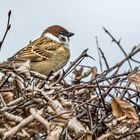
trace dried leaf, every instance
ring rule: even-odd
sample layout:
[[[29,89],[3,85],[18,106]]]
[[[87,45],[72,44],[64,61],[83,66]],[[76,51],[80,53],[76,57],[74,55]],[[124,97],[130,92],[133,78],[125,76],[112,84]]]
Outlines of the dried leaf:
[[[128,80],[136,86],[137,90],[139,90],[140,92],[140,71],[137,72],[133,74],[131,74],[128,76]]]
[[[83,136],[87,131],[82,125],[76,118],[77,117],[74,117],[69,121],[68,126],[68,131],[69,131],[74,134],[74,135],[77,139]]]
[[[76,67],[73,72],[74,76],[73,74],[74,77],[74,81],[77,83],[80,82],[83,70],[83,67],[80,67],[80,69],[76,69]]]
[[[17,69],[16,70],[18,73],[19,74],[24,76],[27,80],[31,79],[30,73],[29,69],[30,71],[30,60],[27,61]]]
[[[92,70],[91,80],[95,79],[96,78],[98,74],[97,71],[97,67],[93,67]]]
[[[137,114],[134,108],[131,104],[124,100],[119,98],[114,98],[112,101],[112,107],[113,115],[118,118],[124,116],[128,117],[128,118],[132,119],[132,121],[136,123],[139,119]]]
[[[60,78],[62,74],[60,70],[58,71],[54,73],[52,73],[54,74],[50,76],[49,79],[49,85],[53,84],[55,82]]]
[[[71,109],[72,105],[73,104],[69,101],[68,101],[65,99],[61,97],[58,98],[60,99],[58,99],[62,105],[64,107],[68,109]]]
[[[46,140],[59,140],[60,135],[63,129],[61,126],[56,126],[50,133],[47,137]]]
[[[11,92],[3,92],[1,93],[3,97],[6,102],[9,102],[13,100],[13,93]]]
[[[81,79],[84,78],[88,77],[92,72],[92,68],[89,68],[88,70],[82,73]]]

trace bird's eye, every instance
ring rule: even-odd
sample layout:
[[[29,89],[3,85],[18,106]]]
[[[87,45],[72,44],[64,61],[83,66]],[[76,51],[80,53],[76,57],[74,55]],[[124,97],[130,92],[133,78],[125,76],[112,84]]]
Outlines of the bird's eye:
[[[66,41],[65,37],[61,37],[61,39],[64,43]]]

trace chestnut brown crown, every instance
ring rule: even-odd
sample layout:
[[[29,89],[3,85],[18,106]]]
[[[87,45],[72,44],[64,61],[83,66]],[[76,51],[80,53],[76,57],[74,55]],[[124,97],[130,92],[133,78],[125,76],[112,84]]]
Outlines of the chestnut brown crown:
[[[46,28],[42,34],[42,36],[46,33],[50,33],[57,37],[60,35],[64,35],[65,36],[70,37],[74,35],[75,34],[68,31],[68,30],[63,27],[59,25],[51,25],[53,26],[49,26],[47,29]]]

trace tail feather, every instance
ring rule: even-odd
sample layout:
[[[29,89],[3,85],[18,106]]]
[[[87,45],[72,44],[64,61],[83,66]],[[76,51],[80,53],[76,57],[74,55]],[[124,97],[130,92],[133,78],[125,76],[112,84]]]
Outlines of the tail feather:
[[[3,61],[5,62],[0,63],[0,70],[4,70],[7,69],[11,70],[19,68],[23,63],[23,62],[7,61]]]
[[[13,69],[14,68],[14,64],[13,66],[12,63],[8,61],[3,61],[5,62],[0,63],[0,70],[7,69]]]

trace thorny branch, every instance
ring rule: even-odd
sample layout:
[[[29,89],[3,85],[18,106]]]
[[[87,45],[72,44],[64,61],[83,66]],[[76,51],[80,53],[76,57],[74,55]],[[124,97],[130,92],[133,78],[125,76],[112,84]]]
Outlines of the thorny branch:
[[[99,61],[101,71],[102,73],[103,68],[101,58],[100,51],[101,53],[100,49],[101,50],[99,46],[98,37],[96,35],[95,40],[96,38],[96,43],[98,51]],[[103,55],[102,56],[104,59]]]
[[[112,34],[104,27],[103,28],[106,34],[107,33],[111,38],[113,43],[114,41],[119,47],[121,51],[122,51],[126,58],[129,58],[127,56],[127,54],[123,48],[120,43],[121,41],[121,39],[118,41],[114,38]],[[132,69],[132,67],[130,62],[129,59],[126,61],[128,61],[131,71]]]
[[[3,44],[7,34],[11,27],[10,21],[11,15],[11,9],[8,13],[8,17],[6,29],[3,37],[1,41],[0,42],[0,51]]]

